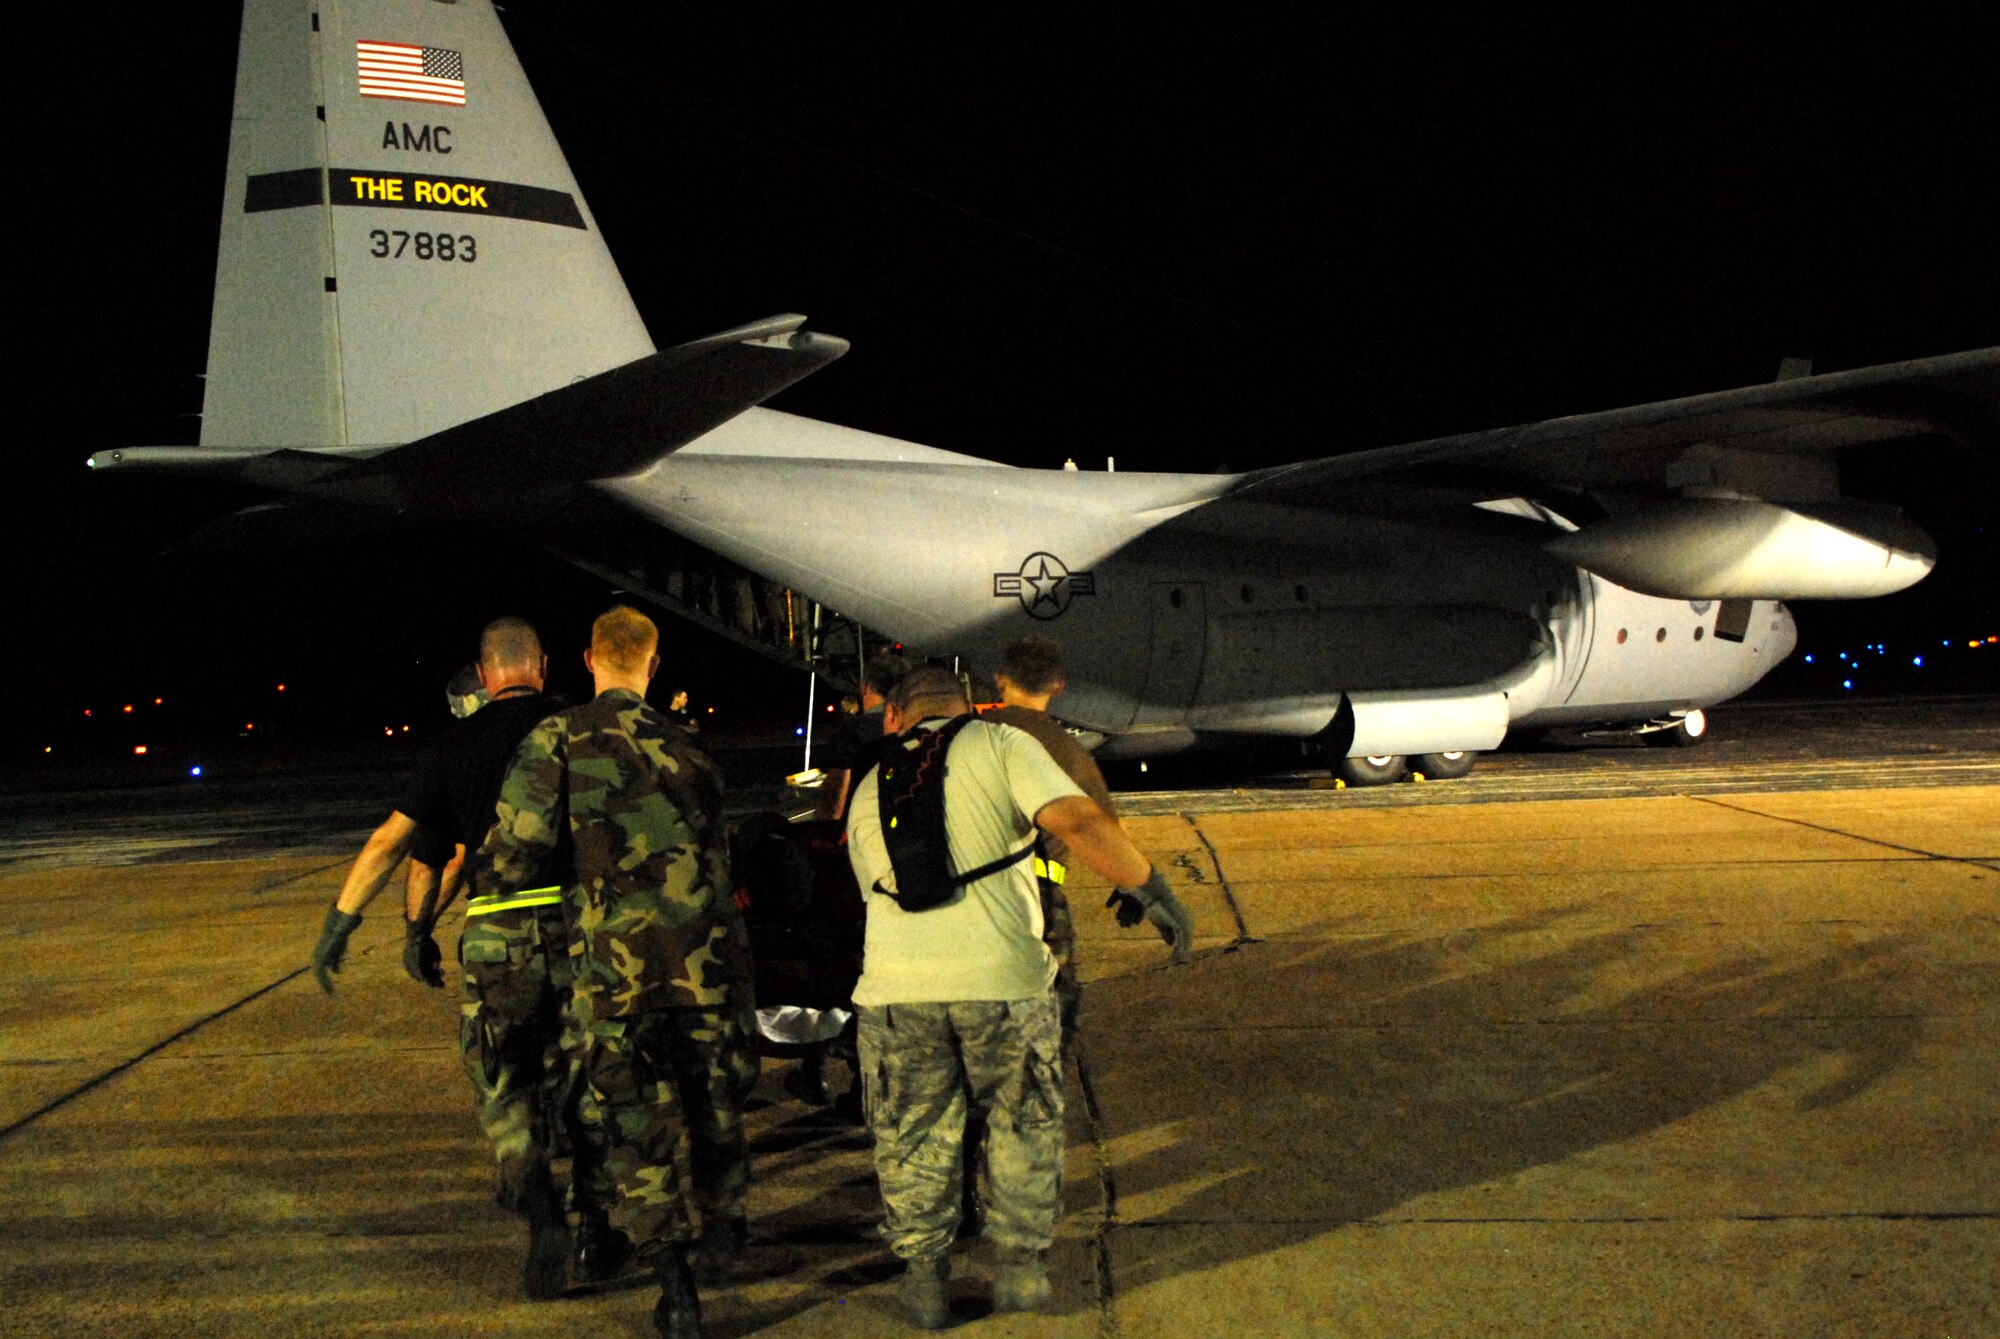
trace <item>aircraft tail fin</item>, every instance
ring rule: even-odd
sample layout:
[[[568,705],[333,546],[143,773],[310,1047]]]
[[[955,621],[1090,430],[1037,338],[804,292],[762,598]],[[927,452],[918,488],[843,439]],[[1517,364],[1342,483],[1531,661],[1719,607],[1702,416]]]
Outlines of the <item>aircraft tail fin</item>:
[[[317,447],[412,442],[653,354],[655,349],[489,0],[384,5],[338,0],[245,0],[201,437],[203,446]]]

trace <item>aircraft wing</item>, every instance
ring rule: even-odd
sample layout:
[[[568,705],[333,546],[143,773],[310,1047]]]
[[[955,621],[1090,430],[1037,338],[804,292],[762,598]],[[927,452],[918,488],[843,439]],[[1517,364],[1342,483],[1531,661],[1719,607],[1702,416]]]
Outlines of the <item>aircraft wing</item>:
[[[1230,489],[1233,496],[1297,505],[1395,506],[1396,496],[1417,507],[1447,501],[1445,494],[1520,492],[1538,486],[1575,491],[1637,486],[1762,483],[1761,494],[1776,498],[1825,496],[1834,453],[1841,448],[1935,433],[1968,447],[2000,445],[2000,346],[1974,351],[1819,376],[1807,376],[1734,390],[1352,453],[1245,474]]]

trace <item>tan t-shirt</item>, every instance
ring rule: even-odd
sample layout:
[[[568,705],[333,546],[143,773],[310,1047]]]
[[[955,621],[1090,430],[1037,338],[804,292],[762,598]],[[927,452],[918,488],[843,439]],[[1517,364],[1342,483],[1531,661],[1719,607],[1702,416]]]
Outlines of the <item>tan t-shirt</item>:
[[[1118,818],[1118,811],[1100,770],[1091,754],[1048,713],[1028,707],[1004,705],[982,712],[982,719],[1021,729],[1042,744],[1052,758],[1077,785],[1111,817]],[[1049,859],[1066,863],[1069,849],[1060,839],[1043,833],[1043,847]]]
[[[874,886],[897,887],[879,819],[877,770],[871,770],[859,786],[848,819],[849,858],[866,897],[865,967],[853,996],[863,1005],[1031,998],[1049,989],[1056,966],[1043,942],[1040,897],[1031,862],[1025,859],[965,887],[943,906],[919,912],[904,911],[892,898],[874,893]],[[968,871],[1032,844],[1035,834],[1033,816],[1051,801],[1083,794],[1036,740],[1011,727],[976,720],[962,729],[949,748],[944,796],[948,844],[954,868]],[[936,719],[918,728],[940,728],[945,722]]]

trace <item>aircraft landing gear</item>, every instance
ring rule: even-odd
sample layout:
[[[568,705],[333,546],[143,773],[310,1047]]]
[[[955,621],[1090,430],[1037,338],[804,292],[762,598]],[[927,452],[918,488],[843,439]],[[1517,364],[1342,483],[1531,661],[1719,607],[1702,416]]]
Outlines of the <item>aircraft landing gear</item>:
[[[1690,747],[1701,743],[1706,739],[1707,724],[1705,714],[1701,709],[1694,709],[1679,717],[1674,725],[1644,732],[1640,737],[1644,744],[1656,747]]]
[[[1332,768],[1334,775],[1351,786],[1370,786],[1388,784],[1403,779],[1408,770],[1405,758],[1399,755],[1380,755],[1374,756],[1344,758],[1333,760]]]
[[[1409,771],[1430,780],[1456,779],[1469,774],[1473,769],[1478,755],[1477,751],[1458,750],[1445,752],[1411,755],[1409,759]]]

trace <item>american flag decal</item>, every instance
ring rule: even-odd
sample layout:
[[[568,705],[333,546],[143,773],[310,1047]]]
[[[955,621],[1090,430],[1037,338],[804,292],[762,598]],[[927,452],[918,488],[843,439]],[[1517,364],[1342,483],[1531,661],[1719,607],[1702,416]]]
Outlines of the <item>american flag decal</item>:
[[[461,53],[445,49],[390,42],[356,41],[359,93],[365,97],[465,106],[464,62]]]

